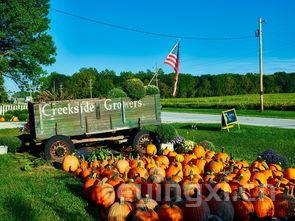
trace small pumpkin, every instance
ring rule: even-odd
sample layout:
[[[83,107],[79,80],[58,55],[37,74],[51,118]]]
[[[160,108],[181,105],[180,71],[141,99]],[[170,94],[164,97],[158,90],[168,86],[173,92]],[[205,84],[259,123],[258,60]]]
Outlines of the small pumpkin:
[[[240,187],[239,189],[237,199],[232,201],[233,203],[235,214],[235,220],[246,221],[252,220],[250,214],[254,213],[254,207],[252,203],[248,198],[244,196],[244,193],[242,189]]]
[[[64,158],[63,162],[62,167],[63,165],[63,170],[69,172],[74,172],[78,169],[80,164],[78,158],[76,156],[72,155],[68,155]]]
[[[274,216],[280,218],[288,217],[289,218],[294,218],[295,216],[295,198],[292,193],[293,189],[292,188],[290,195],[289,193],[289,189],[287,186],[284,193],[280,193],[276,195],[274,203],[275,211]]]
[[[183,162],[184,160],[184,156],[181,154],[177,154],[175,157],[175,161],[179,162]]]
[[[285,169],[284,173],[284,177],[289,180],[292,181],[294,181],[295,179],[295,168],[288,168],[286,169]]]
[[[116,163],[116,167],[121,174],[126,173],[128,173],[130,169],[129,162],[127,160],[123,159],[121,160],[120,160]]]
[[[5,118],[4,117],[0,117],[0,122],[5,122]]]
[[[153,210],[158,207],[158,203],[154,200],[150,198],[148,194],[146,194],[145,197],[136,202],[135,208],[136,207],[138,209],[145,209],[147,207],[148,209],[152,209]]]
[[[133,217],[132,216],[132,221],[160,221],[160,220],[157,213],[154,210],[146,208],[142,209],[141,208],[136,210]]]
[[[206,152],[203,146],[199,145],[197,145],[193,150],[193,154],[198,158],[202,158],[203,157],[204,159]]]
[[[213,160],[209,162],[206,167],[206,171],[208,171],[214,173],[218,173],[222,171],[224,167],[222,162],[221,161]]]
[[[109,209],[108,216],[108,221],[126,221],[129,215],[133,209],[130,203],[126,202],[125,202],[123,197],[121,197],[119,202],[114,203]]]
[[[228,154],[224,152],[224,148],[222,146],[222,152],[216,153],[214,157],[215,159],[215,160],[224,162],[228,162],[230,158],[229,158]]]
[[[156,155],[157,153],[157,147],[153,144],[148,144],[146,147],[146,154],[151,155]]]

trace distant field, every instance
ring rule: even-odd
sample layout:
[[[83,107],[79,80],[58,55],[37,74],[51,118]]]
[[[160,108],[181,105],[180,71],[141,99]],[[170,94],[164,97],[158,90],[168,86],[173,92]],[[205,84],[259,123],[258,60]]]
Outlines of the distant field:
[[[165,108],[179,108],[212,109],[228,109],[232,108],[241,109],[248,109],[252,110],[259,109],[260,105],[259,94],[251,94],[249,95],[239,95],[231,96],[211,97],[189,98],[175,98],[161,99],[161,105]],[[283,93],[279,94],[264,94],[264,106],[266,110],[276,110],[295,111],[295,93]]]

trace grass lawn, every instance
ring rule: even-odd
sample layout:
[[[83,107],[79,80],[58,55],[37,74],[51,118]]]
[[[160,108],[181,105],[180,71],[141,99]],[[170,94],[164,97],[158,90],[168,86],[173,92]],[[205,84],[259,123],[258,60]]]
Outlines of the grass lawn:
[[[295,119],[295,111],[286,111],[270,110],[266,110],[263,112],[261,112],[257,110],[248,110],[240,109],[242,110],[237,110],[237,115],[240,116],[245,116],[262,117],[281,118],[291,119]],[[201,109],[181,108],[163,108],[162,111],[175,112],[193,113],[202,114],[216,114],[220,115],[222,111],[226,110],[224,109]]]
[[[17,154],[15,155],[10,154],[6,155],[0,155],[0,220],[28,220],[32,221],[41,220],[47,221],[56,220],[99,220],[98,210],[94,205],[89,205],[87,201],[82,198],[81,183],[70,174],[64,172],[51,166],[46,164],[36,168],[29,172],[23,171],[20,169],[23,161],[29,156],[25,154]]]
[[[289,163],[289,166],[295,166],[295,129],[286,129],[266,127],[261,127],[241,125],[240,131],[236,128],[230,130],[230,132],[220,130],[220,124],[197,124],[197,130],[191,130],[191,124],[182,124],[178,123],[174,125],[180,135],[188,139],[198,142],[205,140],[213,142],[216,147],[216,150],[220,151],[220,147],[225,147],[225,151],[232,154],[235,159],[244,159],[250,162],[257,158],[258,154],[270,148],[273,149],[286,158]]]
[[[259,94],[246,94],[244,95],[225,96],[215,97],[209,97],[187,98],[173,98],[161,99],[161,105],[166,108],[180,108],[203,109],[229,109],[234,108],[244,110],[259,110],[260,104]],[[279,94],[264,94],[264,106],[266,110],[284,110],[295,111],[295,93],[281,93]]]

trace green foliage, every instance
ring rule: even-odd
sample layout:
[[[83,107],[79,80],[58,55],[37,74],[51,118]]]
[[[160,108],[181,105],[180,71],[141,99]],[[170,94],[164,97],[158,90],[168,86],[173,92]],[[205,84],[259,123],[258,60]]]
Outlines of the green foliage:
[[[28,117],[28,115],[26,114],[20,114],[18,117],[19,121],[27,121]]]
[[[113,88],[113,89],[109,91],[108,96],[110,98],[116,98],[127,97],[127,94],[120,88]]]
[[[177,131],[176,130],[171,124],[163,124],[159,125],[156,129],[155,132],[159,137],[161,140],[161,142],[169,142],[173,140],[177,135]]]
[[[4,83],[4,79],[2,75],[0,73],[0,103],[2,103],[7,102],[8,98],[7,94],[5,90]]]
[[[4,117],[5,121],[10,121],[12,119],[13,115],[8,113],[5,113]]]
[[[17,137],[9,136],[3,136],[5,137],[0,137],[0,145],[8,146],[8,151],[14,153],[18,151],[22,145],[22,144],[21,140]]]
[[[28,117],[28,110],[24,109],[25,110],[11,110],[6,112],[5,115],[7,115],[8,115],[6,120],[5,116],[4,117],[6,121],[7,121],[11,120],[12,116],[19,117],[17,118],[21,121],[26,121]]]
[[[92,162],[90,161],[97,160],[103,160],[108,159],[113,156],[112,152],[108,149],[107,148],[99,147],[99,148],[92,152],[87,156],[87,161]]]
[[[140,79],[134,78],[126,80],[124,87],[125,91],[130,98],[135,100],[139,100],[143,98],[146,94],[146,91],[143,83]]]
[[[146,95],[153,95],[161,93],[160,92],[159,88],[157,86],[153,85],[147,85],[149,86],[145,86],[146,91]]]
[[[41,1],[31,0],[20,1],[18,0],[10,0],[0,2],[0,35],[1,43],[0,50],[1,54],[0,65],[0,77],[4,72],[6,76],[12,78],[16,82],[21,85],[37,79],[39,77],[44,73],[43,66],[49,65],[55,62],[55,57],[56,49],[53,44],[52,37],[46,32],[49,28],[49,21],[48,17],[49,9],[49,0],[39,0]]]

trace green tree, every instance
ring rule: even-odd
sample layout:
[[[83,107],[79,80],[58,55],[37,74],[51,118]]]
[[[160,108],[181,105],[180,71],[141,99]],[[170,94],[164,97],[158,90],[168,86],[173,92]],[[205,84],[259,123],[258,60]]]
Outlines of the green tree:
[[[49,0],[8,0],[0,2],[0,76],[6,76],[12,79],[18,84],[23,84],[37,79],[44,73],[43,66],[49,65],[55,62],[55,58],[54,58],[56,51],[52,38],[47,32],[49,28],[49,21],[48,17],[49,9]]]
[[[70,80],[70,86],[71,84],[70,93],[74,98],[89,98],[90,96],[90,82],[94,83],[98,75],[98,71],[94,68],[81,68],[78,73],[73,74]]]
[[[70,77],[63,74],[61,74],[57,72],[52,72],[51,74],[45,77],[43,77],[39,79],[39,83],[41,87],[40,89],[42,90],[57,91],[62,87],[63,90],[70,90]]]
[[[6,102],[8,98],[7,94],[5,90],[4,84],[4,80],[3,76],[0,75],[0,103]]]

